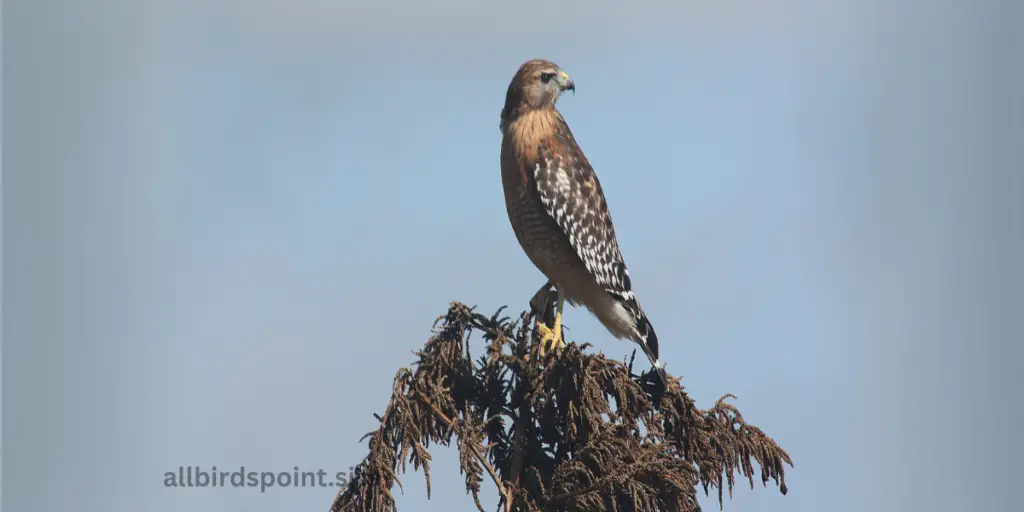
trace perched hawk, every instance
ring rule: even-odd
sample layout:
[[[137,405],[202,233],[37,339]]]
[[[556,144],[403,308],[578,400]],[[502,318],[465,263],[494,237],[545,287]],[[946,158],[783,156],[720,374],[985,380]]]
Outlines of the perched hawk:
[[[618,340],[625,338],[639,344],[665,382],[663,366],[658,359],[658,340],[653,328],[631,289],[630,278],[618,245],[610,213],[598,178],[555,105],[562,92],[575,89],[572,79],[554,63],[544,60],[531,60],[521,66],[508,87],[500,125],[503,136],[500,157],[501,172],[508,215],[517,239],[531,261],[550,281],[540,289],[538,296],[554,286],[558,296],[553,330],[538,321],[542,353],[547,345],[556,348],[563,345],[561,322],[564,301],[587,307]]]

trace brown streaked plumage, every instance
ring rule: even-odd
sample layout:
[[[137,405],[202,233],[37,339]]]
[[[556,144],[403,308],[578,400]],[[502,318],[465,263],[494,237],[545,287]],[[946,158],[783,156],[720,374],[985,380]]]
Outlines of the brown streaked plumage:
[[[549,280],[537,295],[553,287],[559,295],[554,330],[540,324],[544,344],[561,345],[561,312],[563,299],[589,309],[615,337],[629,339],[640,345],[664,380],[665,376],[659,361],[657,336],[632,291],[629,276],[619,248],[607,202],[597,176],[555,105],[562,92],[576,88],[567,73],[549,60],[535,59],[522,64],[508,87],[500,125],[502,140],[500,162],[507,211],[514,233],[530,260]]]

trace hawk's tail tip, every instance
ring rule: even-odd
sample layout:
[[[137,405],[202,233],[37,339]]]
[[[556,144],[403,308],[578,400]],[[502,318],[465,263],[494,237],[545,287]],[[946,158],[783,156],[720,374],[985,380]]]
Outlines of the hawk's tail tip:
[[[658,337],[651,322],[643,311],[638,306],[635,313],[636,317],[636,340],[640,346],[664,384],[667,384],[667,376],[664,369],[666,364],[659,359],[659,344]]]
[[[667,373],[665,369],[666,364],[656,359],[652,359],[652,364],[654,372],[657,374],[663,386],[667,386],[669,379]]]

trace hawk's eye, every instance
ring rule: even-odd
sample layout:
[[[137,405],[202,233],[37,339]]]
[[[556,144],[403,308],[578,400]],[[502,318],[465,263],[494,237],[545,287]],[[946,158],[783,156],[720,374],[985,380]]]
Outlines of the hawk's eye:
[[[557,75],[554,73],[542,73],[541,76],[541,80],[543,83],[547,83],[555,77]]]

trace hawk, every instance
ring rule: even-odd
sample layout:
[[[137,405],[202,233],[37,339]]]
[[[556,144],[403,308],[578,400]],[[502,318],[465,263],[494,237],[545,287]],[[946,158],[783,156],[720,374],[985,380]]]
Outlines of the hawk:
[[[536,298],[552,289],[558,291],[553,330],[538,320],[537,326],[541,336],[541,355],[549,344],[553,349],[564,345],[561,322],[564,301],[574,306],[584,305],[617,339],[628,339],[640,345],[664,383],[665,374],[659,358],[658,338],[632,290],[630,278],[618,244],[610,212],[599,179],[555,105],[562,92],[575,90],[575,84],[567,73],[550,61],[535,58],[521,65],[508,87],[500,124],[502,135],[500,163],[507,214],[518,241],[531,262],[550,280],[538,292]]]

